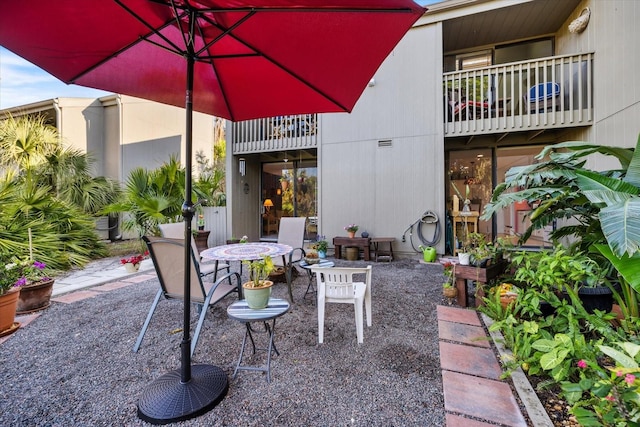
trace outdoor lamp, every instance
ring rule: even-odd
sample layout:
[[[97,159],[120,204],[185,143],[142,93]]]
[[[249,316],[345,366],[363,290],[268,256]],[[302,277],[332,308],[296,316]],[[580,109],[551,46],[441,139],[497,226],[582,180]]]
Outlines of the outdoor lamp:
[[[245,176],[246,174],[246,162],[245,158],[239,158],[239,172],[241,176]]]

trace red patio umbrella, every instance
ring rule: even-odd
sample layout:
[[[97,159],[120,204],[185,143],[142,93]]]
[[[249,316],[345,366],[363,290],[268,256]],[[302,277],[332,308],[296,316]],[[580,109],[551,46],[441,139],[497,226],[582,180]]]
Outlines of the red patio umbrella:
[[[249,1],[219,0],[26,0],[0,2],[0,44],[66,82],[128,95],[186,108],[186,171],[192,170],[192,110],[238,121],[261,117],[307,113],[350,111],[373,74],[406,32],[426,10],[410,0],[264,0]],[[214,407],[227,393],[227,378],[219,367],[207,365],[190,366],[190,268],[185,269],[184,332],[181,348],[181,370],[165,374],[150,385],[138,403],[138,416],[153,423],[166,423],[194,417]],[[185,220],[185,266],[189,261],[191,223],[194,213],[191,175],[187,174],[183,212]]]

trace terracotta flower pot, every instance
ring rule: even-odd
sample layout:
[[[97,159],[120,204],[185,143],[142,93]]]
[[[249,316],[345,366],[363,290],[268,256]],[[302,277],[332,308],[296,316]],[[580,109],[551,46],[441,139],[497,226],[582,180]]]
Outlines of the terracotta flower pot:
[[[348,237],[350,238],[354,238],[355,236],[355,232],[348,231]]]
[[[45,309],[50,306],[50,300],[54,283],[54,279],[48,279],[50,280],[41,281],[26,285],[20,288],[19,298],[17,306],[17,314],[21,315]]]
[[[517,295],[510,294],[500,295],[500,301],[503,308],[505,309],[511,304],[516,301],[517,297]]]
[[[0,296],[0,337],[11,333],[18,329],[19,324],[16,324],[15,319],[16,311],[19,295],[19,288],[13,288]]]

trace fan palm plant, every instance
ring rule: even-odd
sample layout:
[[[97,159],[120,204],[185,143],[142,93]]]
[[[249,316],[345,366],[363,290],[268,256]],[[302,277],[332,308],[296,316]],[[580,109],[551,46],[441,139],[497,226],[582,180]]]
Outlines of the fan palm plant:
[[[136,168],[132,170],[127,179],[123,193],[120,201],[112,204],[105,208],[104,212],[111,213],[127,213],[122,225],[125,231],[132,231],[141,236],[152,234],[157,234],[157,225],[161,223],[181,221],[182,207],[184,199],[185,170],[180,164],[176,156],[172,155],[168,161],[155,170],[147,170],[143,168]]]
[[[10,116],[6,120],[0,121],[0,164],[4,169],[4,173],[0,178],[0,250],[23,259],[30,255],[55,269],[66,269],[72,266],[81,266],[95,257],[105,255],[107,249],[98,240],[91,217],[64,197],[55,189],[71,187],[78,178],[78,174],[72,173],[68,181],[60,183],[50,177],[56,175],[49,172],[55,167],[51,163],[58,153],[64,152],[56,129],[48,124],[43,116],[23,116],[16,119]],[[66,164],[58,169],[76,172]]]

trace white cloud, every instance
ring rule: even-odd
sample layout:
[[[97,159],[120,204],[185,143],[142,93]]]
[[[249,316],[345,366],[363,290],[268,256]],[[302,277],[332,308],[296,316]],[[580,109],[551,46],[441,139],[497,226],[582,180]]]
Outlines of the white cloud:
[[[88,97],[95,98],[106,95],[108,92],[87,88],[75,85],[67,85],[34,65],[0,46],[0,109],[12,107],[36,102],[59,97]]]

